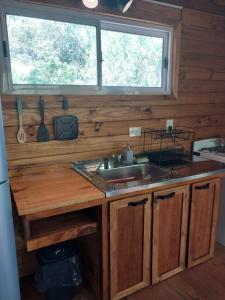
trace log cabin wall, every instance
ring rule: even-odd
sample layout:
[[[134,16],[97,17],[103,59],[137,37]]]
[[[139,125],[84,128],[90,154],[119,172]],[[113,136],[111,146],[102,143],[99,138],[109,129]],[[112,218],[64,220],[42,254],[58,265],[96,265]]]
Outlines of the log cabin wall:
[[[178,95],[176,100],[169,97],[139,95],[131,96],[69,96],[69,114],[77,114],[80,124],[79,139],[75,141],[42,143],[36,143],[36,134],[40,119],[38,108],[39,96],[24,96],[24,122],[28,136],[27,144],[18,144],[16,138],[18,127],[18,120],[16,110],[16,96],[3,96],[4,121],[10,173],[11,176],[16,176],[26,172],[33,172],[33,168],[44,164],[50,165],[70,163],[72,160],[93,158],[118,152],[128,143],[137,151],[142,151],[143,137],[128,138],[129,127],[139,126],[143,128],[165,128],[166,119],[174,119],[175,125],[191,126],[196,128],[196,138],[203,138],[225,134],[225,111],[225,17],[186,8],[182,11],[137,0],[135,4],[128,13],[128,17],[175,25],[181,20],[182,26]],[[53,138],[52,118],[63,113],[61,106],[61,96],[45,96],[46,102],[46,122]],[[78,6],[75,1],[68,0],[63,2],[66,7]],[[48,1],[40,0],[38,2],[57,4],[57,0]],[[224,6],[214,4],[213,7],[223,7],[220,11],[224,12]],[[103,13],[108,11],[102,8]]]
[[[29,141],[25,144],[17,144],[16,137],[18,126],[18,120],[16,110],[16,96],[3,95],[3,107],[5,130],[10,173],[10,177],[37,172],[41,165],[49,165],[53,171],[56,165],[64,166],[69,164],[74,160],[94,158],[118,152],[129,142],[136,152],[142,150],[143,138],[128,138],[129,127],[156,128],[164,128],[167,119],[174,119],[175,125],[190,126],[195,128],[196,138],[205,138],[225,135],[225,10],[224,1],[197,1],[164,1],[171,3],[189,5],[181,11],[175,9],[148,3],[140,0],[136,0],[135,5],[128,11],[128,17],[162,23],[173,24],[182,24],[178,95],[177,99],[166,97],[141,95],[129,96],[112,95],[98,96],[68,96],[70,106],[69,114],[77,114],[80,124],[78,141],[40,143],[36,143],[36,134],[40,119],[38,108],[39,95],[28,95],[23,97],[24,111],[24,122]],[[19,230],[17,219],[15,217],[16,225],[18,255],[21,275],[29,274],[34,268],[33,254],[27,254]],[[46,121],[52,137],[53,135],[52,118],[63,113],[61,109],[61,97],[57,95],[45,96],[46,104]],[[81,8],[73,0],[65,0],[62,5],[70,7]],[[56,5],[62,1],[54,0],[48,1],[40,0],[35,2]],[[109,13],[106,9],[100,8],[105,13]],[[114,14],[119,14],[115,10]]]

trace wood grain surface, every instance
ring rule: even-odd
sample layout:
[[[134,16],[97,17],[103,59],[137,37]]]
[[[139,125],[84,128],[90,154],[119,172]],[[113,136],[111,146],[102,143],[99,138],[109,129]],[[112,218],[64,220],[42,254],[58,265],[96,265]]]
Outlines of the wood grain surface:
[[[206,0],[202,1],[167,1],[171,3],[179,3],[187,7],[182,11],[175,9],[148,3],[144,1],[135,1],[135,3],[124,17],[171,25],[175,28],[179,27],[180,35],[174,37],[180,40],[180,49],[174,49],[176,58],[180,63],[173,67],[179,67],[179,76],[176,99],[168,96],[138,95],[130,95],[78,96],[69,95],[69,114],[76,114],[79,119],[79,137],[77,141],[67,142],[58,142],[52,141],[48,143],[42,144],[36,142],[37,129],[40,122],[40,118],[38,110],[38,103],[39,97],[35,95],[27,95],[23,97],[24,113],[24,123],[28,141],[25,145],[19,145],[16,141],[16,133],[18,129],[18,121],[16,115],[16,96],[3,95],[4,120],[10,172],[11,178],[28,172],[27,167],[37,168],[41,165],[67,164],[74,160],[94,158],[119,152],[128,142],[132,146],[135,152],[141,152],[143,143],[143,138],[136,137],[132,138],[128,137],[129,128],[135,126],[145,128],[164,128],[167,119],[174,119],[175,126],[190,126],[195,128],[195,138],[205,138],[225,135],[225,99],[224,95],[225,65],[224,61],[225,51],[224,23],[225,17],[221,15],[225,7],[221,3],[217,3]],[[61,96],[53,95],[46,95],[46,122],[53,139],[53,126],[52,118],[62,114],[61,105]],[[82,6],[71,0],[61,2],[57,0],[46,1],[42,0],[33,0],[32,2],[56,5],[82,10]],[[122,16],[117,10],[110,11],[100,5],[95,11],[99,13]]]
[[[30,226],[31,234],[30,238],[27,241],[27,250],[31,251],[35,250],[58,243],[94,233],[97,231],[97,222],[93,220],[87,216],[83,213],[79,213],[75,213],[51,217],[50,218],[42,219],[31,222]]]
[[[192,189],[192,195],[190,217],[189,242],[188,263],[188,267],[192,267],[209,259],[213,257],[215,248],[216,234],[216,229],[218,221],[218,212],[220,200],[220,187],[221,179],[215,179],[213,180],[203,181],[199,183],[193,184]]]
[[[109,299],[116,300],[121,299],[132,293],[149,285],[150,283],[150,248],[151,230],[150,232],[151,224],[151,198],[148,194],[136,197],[132,197],[111,203],[110,204],[110,278],[111,298]],[[140,202],[142,201],[146,201],[145,205],[133,206],[129,206],[130,203]]]
[[[189,186],[184,186],[165,190],[154,193],[153,200],[153,242],[152,249],[153,247],[152,276],[152,280],[153,284],[157,283],[170,277],[184,270],[185,268],[186,256],[187,238],[189,207]],[[172,195],[164,200],[158,200],[159,197],[165,196],[166,195]]]
[[[38,106],[38,95],[27,95],[23,97],[25,129],[27,134],[27,144],[19,145],[16,141],[16,135],[18,128],[18,123],[16,115],[16,96],[8,95],[3,95],[4,120],[10,172],[11,177],[41,173],[43,165],[54,172],[56,165],[62,168],[70,166],[72,160],[87,159],[94,158],[121,152],[122,148],[129,142],[137,153],[141,151],[143,140],[139,138],[128,138],[129,128],[135,126],[145,128],[165,128],[166,119],[174,119],[175,126],[190,126],[195,128],[195,139],[217,136],[225,136],[225,65],[224,61],[225,53],[225,9],[223,0],[161,0],[161,1],[185,6],[184,11],[179,11],[138,0],[123,17],[158,23],[163,23],[173,25],[182,22],[178,94],[176,100],[166,96],[136,95],[68,96],[70,105],[69,114],[75,113],[79,119],[79,139],[75,142],[50,142],[45,145],[41,145],[36,142],[37,127],[40,121]],[[32,255],[26,255],[25,242],[20,238],[19,222],[15,213],[14,219],[16,226],[18,257],[21,275],[28,274],[34,269],[35,262]],[[62,115],[61,104],[61,96],[55,95],[45,96],[46,104],[46,119],[48,128],[53,138],[52,116]],[[54,0],[26,0],[25,3],[40,3],[48,5],[60,5],[70,9],[83,8],[81,1],[68,0],[64,1]],[[108,10],[100,5],[94,12],[122,16],[117,10]]]
[[[51,211],[55,209],[62,209],[62,212],[66,212],[63,209],[72,207],[71,210],[76,210],[74,206],[77,205],[78,207],[84,203],[86,203],[89,207],[102,204],[106,195],[80,175],[72,170],[65,171],[60,169],[51,174],[47,174],[23,176],[14,178],[11,179],[10,183],[19,216],[25,216],[48,211]]]
[[[192,269],[187,270],[169,279],[158,284],[144,289],[125,298],[127,300],[146,300],[150,299],[165,300],[171,299],[176,300],[185,300],[183,299],[191,300],[195,299],[214,300],[224,300],[225,288],[225,247],[221,245],[217,244],[215,256],[214,258]],[[22,300],[42,300],[44,299],[43,295],[38,294],[34,287],[32,276],[21,280],[22,296]],[[96,297],[85,287],[80,287],[75,297],[71,300],[96,300]]]

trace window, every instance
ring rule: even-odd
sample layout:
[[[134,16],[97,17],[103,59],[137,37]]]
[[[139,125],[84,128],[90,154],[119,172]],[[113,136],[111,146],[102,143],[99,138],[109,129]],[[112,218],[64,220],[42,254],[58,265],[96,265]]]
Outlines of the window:
[[[169,33],[164,31],[143,27],[121,24],[102,22],[101,26],[102,64],[102,87],[119,87],[122,89],[132,90],[134,88],[139,91],[144,89],[161,93],[166,92],[168,87],[167,75],[169,72],[167,63],[169,56]]]
[[[11,15],[7,15],[7,25],[11,67],[12,81],[13,84],[59,85],[97,85],[97,67],[96,44],[96,27],[90,26],[67,23]]]
[[[162,73],[163,59],[162,55],[163,51],[163,39],[155,37],[145,36],[126,33],[102,30],[102,45],[103,65],[102,70],[103,86],[126,86],[133,87],[131,86],[140,87],[161,87],[162,83]]]
[[[5,62],[3,74],[7,74],[7,85],[3,86],[4,90],[10,92],[34,92],[86,93],[132,93],[169,94],[171,90],[171,49],[172,29],[158,26],[147,27],[140,23],[127,21],[126,24],[118,18],[99,17],[92,14],[86,15],[71,13],[67,16],[63,12],[61,17],[55,18],[55,14],[51,16],[52,12],[47,15],[39,13],[36,17],[33,10],[31,15],[26,9],[19,14],[5,10],[3,14],[2,23],[3,33],[3,50]]]

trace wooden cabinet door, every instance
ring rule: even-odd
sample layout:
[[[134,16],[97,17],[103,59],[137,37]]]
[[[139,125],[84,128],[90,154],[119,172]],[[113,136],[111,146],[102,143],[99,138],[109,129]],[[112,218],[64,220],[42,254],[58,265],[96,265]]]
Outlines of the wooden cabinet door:
[[[190,218],[189,248],[188,251],[188,267],[194,266],[214,256],[214,252],[215,244],[216,228],[218,216],[218,212],[220,195],[220,178],[201,182],[192,185],[191,211]]]
[[[189,187],[187,186],[160,191],[153,194],[153,222],[152,269],[152,283],[155,284],[180,272],[185,268],[187,234],[188,223],[189,203]]]
[[[111,203],[110,204],[110,274],[111,296],[111,300],[123,298],[132,293],[149,285],[150,283],[150,239],[151,205],[151,197],[148,195],[142,195],[140,196],[128,198]]]

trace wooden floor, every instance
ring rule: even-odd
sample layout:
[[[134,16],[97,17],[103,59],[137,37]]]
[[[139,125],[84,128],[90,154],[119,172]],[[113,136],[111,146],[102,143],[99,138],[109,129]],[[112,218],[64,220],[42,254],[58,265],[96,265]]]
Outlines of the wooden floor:
[[[178,275],[155,286],[150,288],[147,288],[128,297],[124,300],[187,300],[225,300],[225,246],[217,245],[215,257],[211,260],[204,263],[192,269],[184,271]],[[22,300],[40,300],[45,299],[35,293],[35,291],[29,283],[28,285],[29,280],[27,278],[22,284]],[[74,300],[95,300],[88,291],[80,290]]]
[[[33,285],[33,277],[24,278],[21,284],[22,294],[22,300],[45,300],[45,298],[43,294],[41,294],[37,293]],[[77,291],[77,293],[73,300],[97,300],[92,294],[86,287],[80,287]]]

